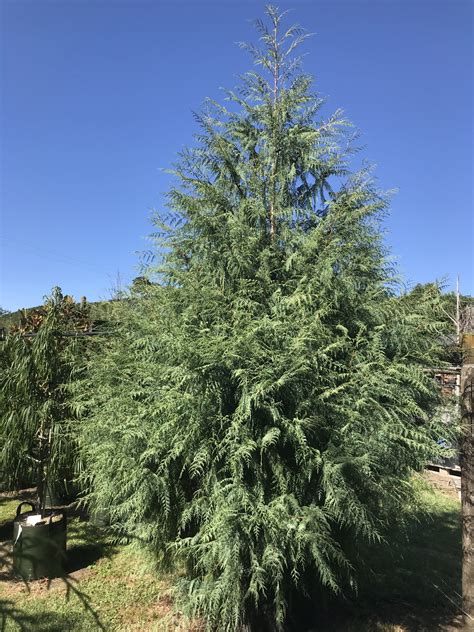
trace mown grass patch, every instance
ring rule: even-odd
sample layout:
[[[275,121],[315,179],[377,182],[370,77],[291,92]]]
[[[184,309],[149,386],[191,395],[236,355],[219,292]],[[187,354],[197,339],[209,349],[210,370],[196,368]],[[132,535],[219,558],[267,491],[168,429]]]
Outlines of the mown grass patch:
[[[17,499],[6,497],[0,497],[0,524],[14,519],[19,502]]]

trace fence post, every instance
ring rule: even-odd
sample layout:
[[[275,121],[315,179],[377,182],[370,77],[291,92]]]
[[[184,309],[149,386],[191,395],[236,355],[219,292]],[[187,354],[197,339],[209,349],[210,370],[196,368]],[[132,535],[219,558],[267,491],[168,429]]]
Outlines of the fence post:
[[[474,625],[474,489],[474,355],[474,333],[464,333],[462,337],[462,345],[463,357],[461,373],[461,440],[460,452],[461,480],[462,528],[462,599],[466,628],[470,630]]]

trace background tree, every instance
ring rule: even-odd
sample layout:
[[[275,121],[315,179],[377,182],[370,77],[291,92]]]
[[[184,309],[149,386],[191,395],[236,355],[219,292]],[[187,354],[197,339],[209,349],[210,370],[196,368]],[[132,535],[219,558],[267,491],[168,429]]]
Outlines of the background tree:
[[[26,312],[20,324],[12,330],[2,343],[0,367],[0,478],[8,483],[11,488],[32,480],[37,483],[38,509],[43,512],[47,491],[56,492],[60,479],[73,478],[77,455],[70,423],[74,416],[67,393],[67,385],[79,374],[82,364],[81,359],[82,341],[74,338],[71,333],[87,330],[89,326],[89,309],[86,301],[77,306],[71,296],[64,296],[59,288],[54,288],[51,296],[47,298],[43,307]]]
[[[380,224],[388,199],[376,190],[367,170],[351,174],[347,165],[351,150],[350,126],[339,111],[324,121],[320,118],[321,98],[311,92],[311,78],[301,72],[293,51],[307,36],[298,26],[284,29],[278,9],[267,8],[269,25],[257,20],[262,48],[246,44],[261,71],[247,72],[238,91],[228,93],[229,107],[210,101],[197,119],[201,128],[195,147],[184,150],[174,170],[178,183],[169,193],[170,218],[167,225],[157,217],[157,282],[123,305],[120,335],[107,340],[82,387],[81,407],[88,411],[80,444],[89,469],[90,501],[109,510],[116,531],[148,545],[162,563],[185,563],[186,574],[181,583],[181,603],[191,614],[203,616],[212,630],[273,629],[291,625],[300,595],[315,597],[318,586],[336,592],[355,587],[358,542],[379,538],[411,494],[410,478],[436,451],[440,429],[431,416],[439,396],[427,367],[439,364],[439,335],[444,325],[438,321],[433,293],[421,292],[416,303],[401,300],[380,237]]]

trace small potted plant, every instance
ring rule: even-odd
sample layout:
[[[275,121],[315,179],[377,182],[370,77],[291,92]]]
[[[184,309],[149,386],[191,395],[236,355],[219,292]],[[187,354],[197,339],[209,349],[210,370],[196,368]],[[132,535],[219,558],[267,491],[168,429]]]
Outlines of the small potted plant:
[[[63,511],[47,507],[47,501],[58,491],[59,481],[72,476],[75,465],[75,442],[72,422],[74,415],[69,402],[68,388],[81,366],[81,339],[76,335],[89,327],[88,308],[84,302],[78,307],[70,296],[63,296],[59,288],[54,288],[51,296],[46,298],[44,306],[30,311],[2,343],[0,367],[0,477],[14,486],[21,480],[29,479],[36,484],[36,498],[34,503],[20,503],[13,529],[13,566],[16,573],[27,579],[50,578],[63,574],[66,546],[66,517]],[[22,512],[25,505],[29,505],[29,511]]]

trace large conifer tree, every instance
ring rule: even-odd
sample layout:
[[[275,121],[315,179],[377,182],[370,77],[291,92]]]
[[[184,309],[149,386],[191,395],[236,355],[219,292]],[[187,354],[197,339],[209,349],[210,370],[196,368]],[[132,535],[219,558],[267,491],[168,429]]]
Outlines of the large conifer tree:
[[[392,271],[381,243],[379,222],[388,202],[375,188],[367,171],[349,173],[350,127],[339,111],[324,121],[320,116],[322,100],[311,91],[311,78],[302,73],[293,51],[307,36],[297,26],[284,30],[278,9],[267,8],[268,24],[257,22],[262,49],[248,45],[258,68],[244,76],[239,90],[229,93],[228,108],[210,101],[198,119],[201,129],[195,146],[183,152],[176,167],[177,185],[169,194],[172,228],[156,220],[160,262],[154,270],[159,281],[122,304],[122,326],[94,364],[82,398],[89,415],[84,424],[83,448],[90,475],[91,502],[109,509],[116,529],[147,544],[163,561],[185,561],[182,595],[190,612],[204,617],[210,629],[229,630],[284,627],[293,595],[322,586],[338,591],[354,584],[353,554],[360,539],[376,539],[409,492],[408,480],[436,448],[437,428],[429,416],[437,400],[433,381],[425,367],[437,361],[437,326],[431,297],[421,294],[416,305],[398,299]]]

